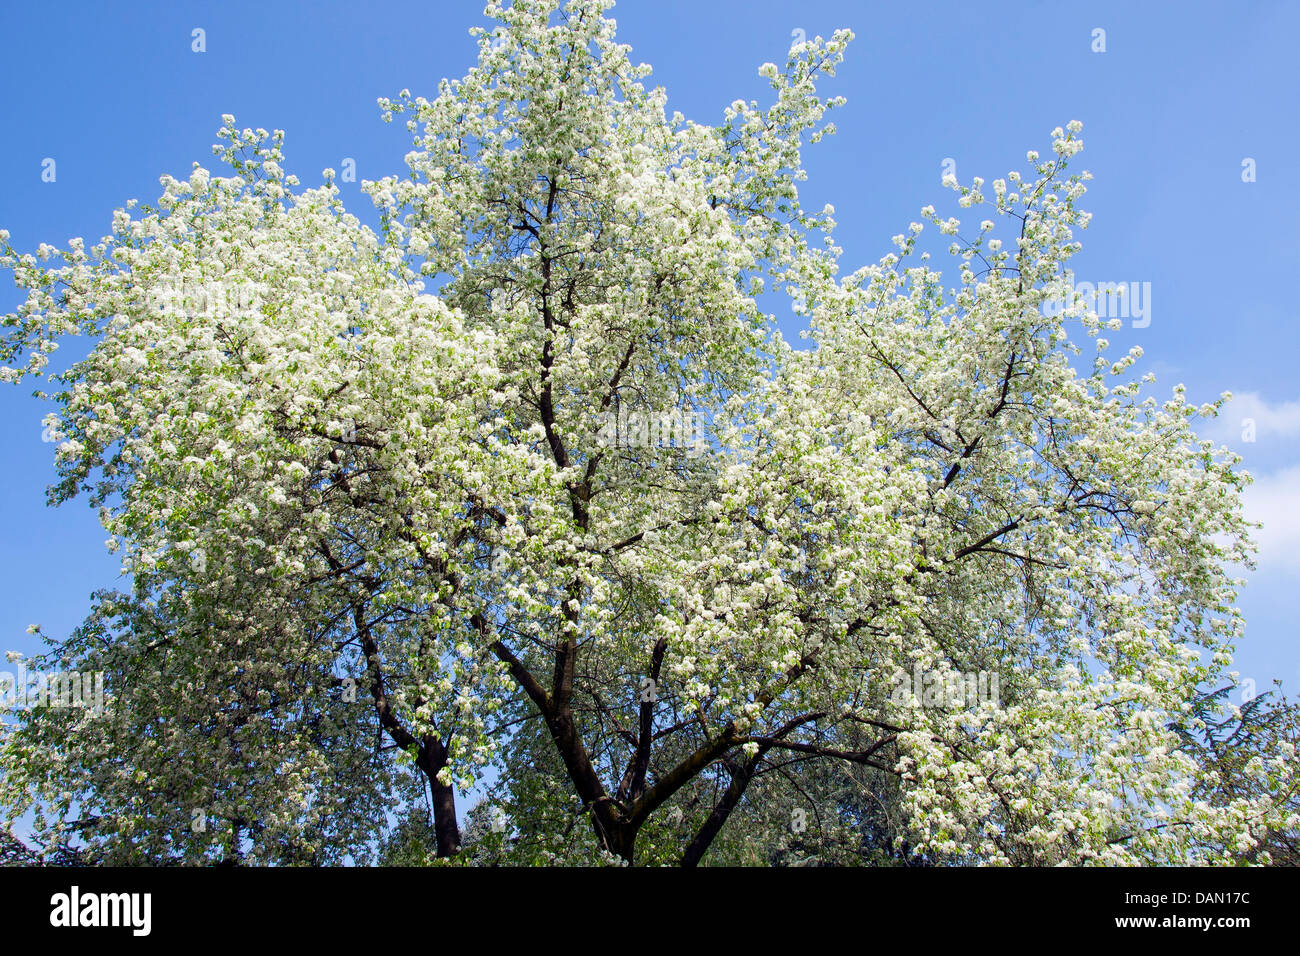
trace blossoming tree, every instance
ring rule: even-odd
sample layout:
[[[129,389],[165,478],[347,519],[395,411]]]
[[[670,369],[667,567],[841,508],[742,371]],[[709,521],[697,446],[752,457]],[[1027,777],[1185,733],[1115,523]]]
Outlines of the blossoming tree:
[[[733,102],[715,127],[684,120],[617,42],[607,0],[490,2],[502,30],[479,33],[479,64],[435,96],[380,101],[387,120],[402,115],[415,139],[406,174],[367,185],[382,217],[376,234],[345,212],[332,182],[306,190],[282,170],[281,135],[224,125],[218,150],[232,175],[168,179],[158,209],[116,213],[113,234],[94,246],[2,253],[29,298],[5,323],[9,379],[42,374],[62,335],[93,335],[90,355],[56,374],[57,501],[89,495],[133,584],[91,623],[95,639],[62,652],[110,670],[105,713],[33,714],[7,736],[1,800],[14,811],[41,806],[44,832],[105,844],[150,831],[155,853],[211,857],[214,835],[191,826],[196,802],[226,821],[224,850],[258,860],[301,859],[284,846],[357,844],[340,811],[399,799],[404,784],[365,740],[374,729],[428,783],[439,855],[458,852],[455,797],[522,742],[544,749],[599,858],[701,862],[756,779],[785,759],[840,762],[894,779],[901,836],[928,860],[999,863],[1224,861],[1250,851],[1272,828],[1295,825],[1287,747],[1241,768],[1258,783],[1237,800],[1204,800],[1206,768],[1178,730],[1226,669],[1242,626],[1229,567],[1250,560],[1235,457],[1197,438],[1181,388],[1161,404],[1129,372],[1140,350],[1108,360],[1102,322],[1083,300],[1046,310],[1068,287],[1086,175],[1067,168],[1081,145],[1077,122],[1054,132],[1051,155],[993,182],[950,183],[975,227],[926,209],[881,262],[841,275],[832,211],[801,208],[802,148],[834,130],[815,82],[834,73],[852,34],[797,43],[784,66],[763,65],[772,102]],[[703,431],[691,444],[609,429],[623,415],[694,417]],[[768,292],[788,292],[813,348],[791,346],[759,303]],[[951,240],[952,288],[921,249],[925,221]],[[88,770],[83,756],[98,746],[113,759]]]

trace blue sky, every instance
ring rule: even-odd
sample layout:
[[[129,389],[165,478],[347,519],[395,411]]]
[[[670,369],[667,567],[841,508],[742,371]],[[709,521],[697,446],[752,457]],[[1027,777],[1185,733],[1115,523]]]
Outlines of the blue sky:
[[[1249,512],[1265,522],[1261,563],[1240,600],[1249,624],[1237,666],[1262,689],[1276,677],[1292,692],[1300,683],[1294,624],[1300,578],[1300,326],[1292,283],[1300,272],[1300,129],[1295,122],[1300,81],[1293,45],[1300,30],[1300,3],[886,3],[873,0],[623,0],[612,13],[635,59],[651,63],[674,108],[699,122],[716,122],[727,103],[767,92],[755,70],[765,61],[782,62],[796,30],[810,37],[847,25],[857,36],[838,75],[824,90],[847,97],[836,136],[807,151],[806,207],[835,204],[846,268],[876,260],[927,202],[948,210],[953,196],[939,185],[945,158],[962,182],[1026,168],[1025,150],[1050,151],[1050,129],[1076,118],[1084,122],[1082,164],[1096,175],[1083,205],[1096,215],[1074,266],[1080,280],[1151,283],[1150,325],[1110,334],[1114,355],[1137,343],[1162,395],[1181,381],[1196,402],[1229,390],[1240,396],[1211,434],[1242,453],[1259,482],[1248,498]],[[161,173],[186,176],[195,160],[212,169],[211,145],[224,112],[245,126],[285,129],[287,167],[309,185],[351,157],[362,180],[400,172],[409,143],[402,123],[382,124],[375,98],[405,89],[433,98],[440,77],[463,75],[476,54],[467,28],[484,24],[481,2],[223,3],[5,5],[0,11],[0,55],[5,83],[0,108],[0,222],[19,249],[108,233],[113,209],[130,199],[155,200]],[[61,637],[82,620],[91,590],[115,584],[119,565],[103,550],[104,533],[84,503],[46,509],[43,491],[52,478],[52,446],[41,441],[42,408],[25,386],[0,388],[0,433],[8,460],[0,478],[0,649],[33,652],[32,622]],[[340,183],[352,211],[374,221],[357,183]],[[0,276],[0,312],[10,311],[20,299],[8,276]],[[1255,420],[1255,442],[1241,441],[1243,418]],[[191,50],[195,28],[205,31],[206,52]],[[1243,182],[1242,163],[1253,158],[1257,181]],[[55,160],[55,182],[41,181],[44,160]],[[1105,31],[1105,52],[1093,52],[1097,28]]]

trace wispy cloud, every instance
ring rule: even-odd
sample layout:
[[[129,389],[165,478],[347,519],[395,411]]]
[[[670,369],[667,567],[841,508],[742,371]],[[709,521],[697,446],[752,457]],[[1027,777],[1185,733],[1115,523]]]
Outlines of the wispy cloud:
[[[1279,572],[1300,577],[1300,465],[1294,465],[1259,476],[1247,490],[1244,497],[1244,512],[1248,520],[1262,522],[1263,526],[1252,535],[1259,544],[1258,563],[1260,573]]]
[[[1300,438],[1300,401],[1271,403],[1256,391],[1234,395],[1217,418],[1201,425],[1197,432],[1204,437],[1236,447],[1244,443],[1282,438]]]

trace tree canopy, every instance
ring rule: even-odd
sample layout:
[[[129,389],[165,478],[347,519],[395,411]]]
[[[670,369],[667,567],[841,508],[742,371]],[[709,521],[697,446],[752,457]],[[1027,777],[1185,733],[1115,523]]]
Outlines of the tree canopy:
[[[519,0],[487,6],[502,28],[478,32],[479,63],[434,96],[379,101],[414,137],[405,173],[365,185],[381,216],[377,232],[346,211],[330,170],[318,188],[284,172],[283,135],[223,122],[215,171],[165,178],[157,207],[119,209],[101,242],[18,253],[0,231],[0,262],[29,294],[0,339],[7,380],[44,376],[62,338],[90,336],[87,356],[49,374],[58,476],[50,500],[88,499],[121,555],[130,589],[99,594],[89,620],[47,660],[108,675],[104,710],[36,708],[4,727],[0,800],[11,820],[31,812],[37,841],[109,861],[398,862],[454,857],[485,862],[800,862],[805,832],[827,861],[1028,864],[1264,861],[1295,827],[1294,724],[1275,723],[1225,765],[1213,728],[1239,715],[1218,696],[1243,627],[1232,569],[1251,561],[1238,458],[1193,431],[1221,405],[1189,406],[1180,387],[1162,401],[1131,370],[1141,351],[1108,358],[1105,320],[1080,297],[1058,310],[1088,218],[1078,122],[1053,130],[1048,153],[1028,152],[1026,172],[950,185],[964,222],[926,206],[880,262],[842,271],[832,208],[802,208],[803,149],[834,130],[817,82],[836,73],[852,33],[796,43],[784,65],[763,64],[770,103],[734,101],[711,127],[674,114],[616,38],[607,0]],[[496,774],[463,853],[455,801]],[[768,306],[780,294],[808,328],[809,348],[785,341]],[[947,281],[931,260],[928,228],[949,244]]]

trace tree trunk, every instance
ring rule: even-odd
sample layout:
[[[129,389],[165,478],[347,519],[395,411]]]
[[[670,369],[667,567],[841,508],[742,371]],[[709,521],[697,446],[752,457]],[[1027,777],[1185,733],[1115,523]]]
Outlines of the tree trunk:
[[[620,858],[629,866],[633,865],[635,844],[639,827],[626,824],[616,824],[608,827],[597,817],[593,822],[597,832],[597,836],[608,849]]]
[[[752,778],[757,761],[750,761],[731,769],[731,778],[728,788],[684,853],[681,866],[686,867],[696,867],[724,825],[730,814],[738,804]]]
[[[447,751],[437,737],[426,737],[420,751],[420,766],[430,782],[437,856],[441,858],[453,857],[459,853],[461,838],[457,820],[454,788],[441,782],[438,778],[438,772],[447,764]]]
[[[431,782],[435,832],[438,857],[452,857],[459,853],[461,840],[456,814],[455,793],[452,787],[443,785],[434,777]]]

